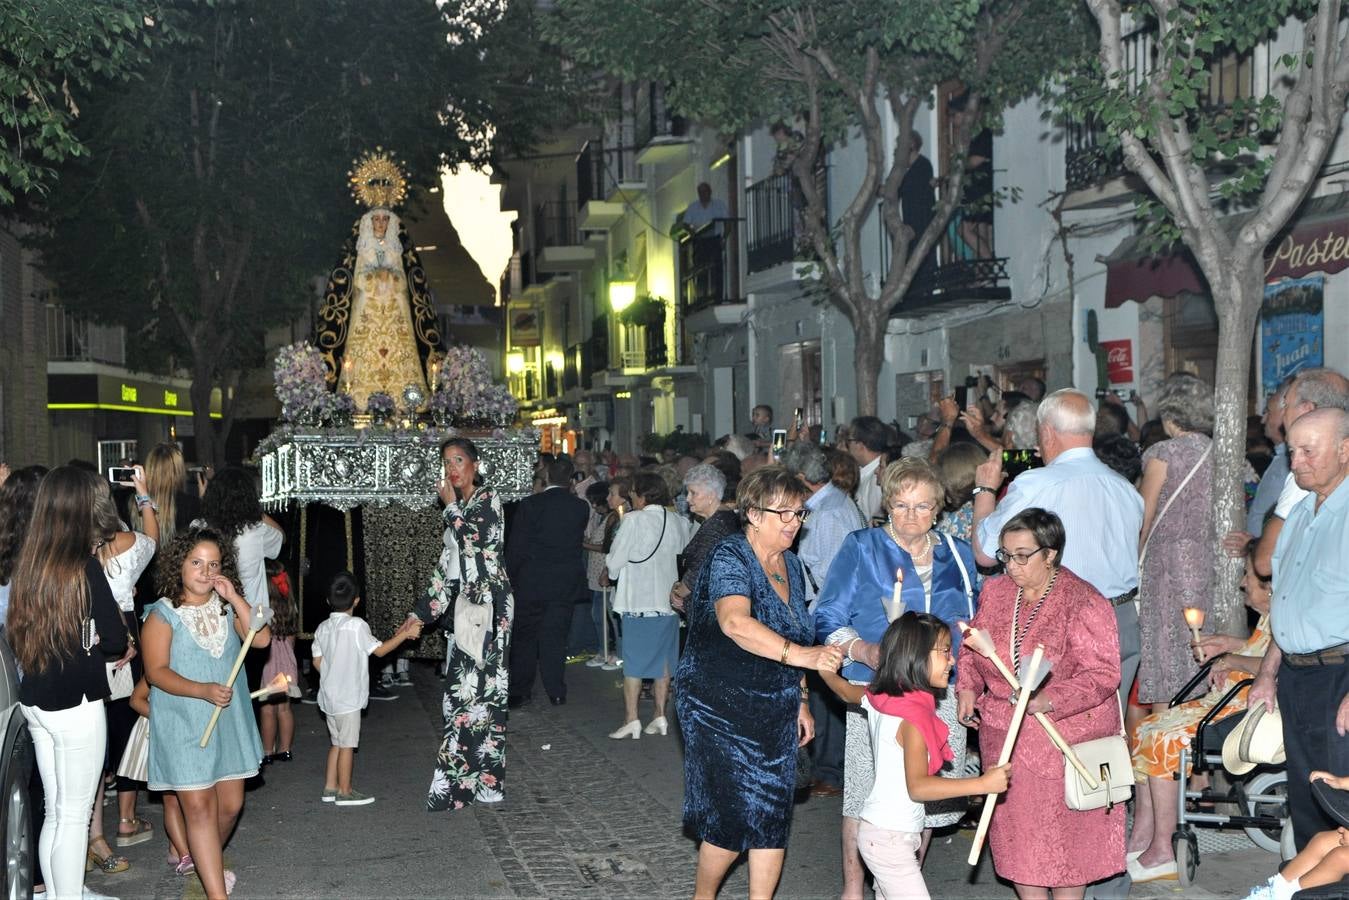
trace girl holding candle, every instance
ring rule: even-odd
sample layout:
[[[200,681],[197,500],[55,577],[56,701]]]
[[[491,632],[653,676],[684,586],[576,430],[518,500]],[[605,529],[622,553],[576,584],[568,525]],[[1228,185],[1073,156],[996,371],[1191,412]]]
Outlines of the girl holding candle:
[[[888,517],[883,527],[859,530],[847,535],[831,565],[816,608],[816,639],[843,647],[845,655],[843,677],[855,685],[870,683],[880,662],[880,641],[890,621],[887,611],[897,591],[904,609],[929,613],[944,622],[952,633],[953,653],[959,658],[960,636],[954,624],[976,614],[977,571],[972,550],[967,542],[933,530],[946,493],[939,475],[927,461],[910,457],[889,464],[882,474],[882,507]],[[861,807],[871,789],[873,765],[865,715],[854,705],[847,713],[844,797],[842,830],[845,898],[860,898],[864,871],[855,845]],[[946,774],[952,778],[963,771],[966,729],[957,720],[955,698],[949,694],[937,704],[937,715],[947,724],[955,760]],[[940,806],[930,804],[924,830],[924,850],[931,828],[954,824],[963,814],[963,800],[951,800]]]
[[[823,673],[823,679],[844,698],[865,708],[876,778],[862,806],[858,842],[859,851],[874,877],[877,898],[924,900],[929,897],[917,857],[925,814],[924,803],[982,794],[1001,794],[1008,789],[1011,765],[992,767],[979,777],[942,777],[937,774],[953,758],[947,725],[936,716],[936,702],[948,689],[953,663],[950,628],[934,616],[910,611],[902,614],[887,629],[881,641],[881,663],[869,688],[848,684],[832,673]]]
[[[160,601],[147,607],[142,633],[145,676],[150,685],[149,789],[176,792],[187,826],[187,840],[198,875],[209,900],[224,900],[233,885],[233,873],[223,870],[223,844],[228,840],[243,804],[244,780],[258,773],[263,753],[242,669],[229,684],[224,684],[250,627],[251,609],[235,582],[233,543],[211,529],[192,529],[178,535],[162,554],[159,573]],[[216,707],[224,711],[204,749],[198,743]],[[272,635],[265,626],[253,637],[253,647],[267,647]]]

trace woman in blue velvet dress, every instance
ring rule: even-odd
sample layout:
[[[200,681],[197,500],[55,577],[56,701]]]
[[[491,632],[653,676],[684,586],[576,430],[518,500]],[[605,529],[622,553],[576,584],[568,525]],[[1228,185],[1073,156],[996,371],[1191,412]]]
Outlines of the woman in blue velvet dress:
[[[790,824],[794,789],[796,747],[813,738],[813,722],[808,709],[802,669],[836,671],[843,657],[839,647],[813,646],[813,626],[805,605],[805,586],[802,565],[789,550],[805,516],[806,487],[786,469],[776,465],[759,468],[740,483],[736,501],[746,532],[727,537],[714,548],[687,604],[689,635],[676,675],[676,707],[685,742],[685,826],[700,842],[695,897],[714,897],[728,869],[741,853],[749,851],[750,896],[771,897],[780,876]]]

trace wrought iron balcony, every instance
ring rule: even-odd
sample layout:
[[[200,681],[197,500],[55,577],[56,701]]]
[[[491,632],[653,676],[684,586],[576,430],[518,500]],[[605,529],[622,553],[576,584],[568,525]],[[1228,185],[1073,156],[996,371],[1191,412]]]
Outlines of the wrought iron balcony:
[[[679,298],[685,313],[712,306],[728,303],[743,303],[738,268],[739,236],[740,218],[715,219],[694,229],[678,225],[673,233],[678,243],[677,255]]]

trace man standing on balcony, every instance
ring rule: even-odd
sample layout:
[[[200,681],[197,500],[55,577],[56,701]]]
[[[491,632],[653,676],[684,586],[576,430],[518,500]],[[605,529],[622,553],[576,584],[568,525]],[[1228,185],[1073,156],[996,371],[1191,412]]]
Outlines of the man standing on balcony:
[[[685,226],[696,231],[715,220],[729,218],[729,212],[725,201],[713,197],[711,185],[703,181],[697,185],[697,201],[689,205],[681,214],[680,219]],[[716,233],[720,234],[721,227],[718,223]]]
[[[899,188],[903,222],[912,232],[908,245],[908,254],[912,255],[914,248],[932,220],[936,203],[934,170],[931,161],[922,154],[923,138],[917,131],[913,131],[910,146],[909,165]],[[917,283],[929,281],[936,268],[935,261],[936,255],[935,248],[925,257],[913,280]]]

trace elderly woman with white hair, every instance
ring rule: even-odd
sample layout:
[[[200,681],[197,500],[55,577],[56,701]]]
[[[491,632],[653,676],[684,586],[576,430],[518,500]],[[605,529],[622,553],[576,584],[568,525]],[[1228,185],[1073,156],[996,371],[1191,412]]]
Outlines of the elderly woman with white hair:
[[[679,578],[670,589],[670,606],[682,614],[686,600],[692,593],[705,563],[713,548],[724,538],[741,531],[739,517],[735,510],[734,490],[727,496],[727,482],[724,474],[711,464],[701,463],[689,469],[683,479],[691,515],[701,520],[701,524],[689,541],[679,559]]]
[[[1214,420],[1213,389],[1194,375],[1181,372],[1167,377],[1155,407],[1168,439],[1151,446],[1143,455],[1144,472],[1139,489],[1145,503],[1140,541],[1139,619],[1142,657],[1138,673],[1139,704],[1151,704],[1153,713],[1164,711],[1173,695],[1189,680],[1196,667],[1183,610],[1188,607],[1210,610],[1213,587],[1212,546],[1215,532],[1212,515],[1213,467],[1211,434]]]

